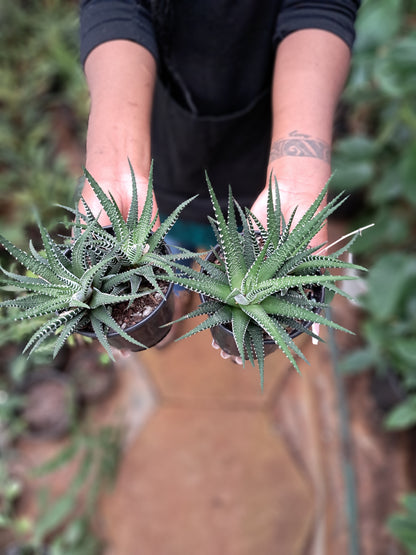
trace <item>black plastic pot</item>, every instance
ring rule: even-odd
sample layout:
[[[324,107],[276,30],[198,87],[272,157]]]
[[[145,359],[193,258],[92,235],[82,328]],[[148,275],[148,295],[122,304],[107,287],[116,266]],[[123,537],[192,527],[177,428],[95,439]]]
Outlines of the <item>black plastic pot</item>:
[[[214,340],[221,349],[226,353],[232,356],[240,356],[238,348],[236,344],[232,330],[225,325],[221,324],[212,328],[211,329],[211,334]],[[270,337],[264,339],[264,355],[266,356],[272,353],[278,349],[278,346]],[[324,302],[325,292],[324,286],[312,286],[313,296],[318,302]],[[294,330],[289,334],[292,339],[297,337],[304,332],[298,330]],[[213,252],[206,257],[210,261],[215,260],[215,256]],[[303,324],[306,328],[310,328],[313,322],[303,322]],[[209,299],[201,293],[200,297],[203,302]],[[255,353],[253,353],[253,358],[257,359]],[[219,250],[218,245],[215,249]],[[248,359],[247,352],[245,357]],[[318,308],[316,312],[321,311]]]
[[[169,333],[171,326],[161,327],[169,323],[173,317],[174,303],[173,284],[169,283],[165,297],[157,307],[147,316],[136,324],[123,330],[130,336],[145,346],[144,348],[134,344],[121,336],[115,331],[111,331],[106,335],[110,344],[117,349],[128,350],[136,352],[152,347],[158,343]],[[96,335],[93,331],[83,330],[76,330],[79,334],[96,340]],[[170,247],[164,242],[163,247],[166,254],[170,254]],[[104,226],[104,229],[112,233],[112,226]]]
[[[149,315],[132,326],[124,330],[127,334],[141,343],[148,349],[160,342],[169,332],[171,326],[161,327],[171,321],[173,317],[174,303],[173,284],[170,283],[164,299],[161,302]],[[107,334],[109,344],[118,349],[128,350],[136,352],[145,349],[130,342],[115,331],[112,331]],[[78,333],[95,339],[97,335],[93,332],[78,330]]]
[[[234,337],[233,333],[230,329],[223,325],[219,325],[211,329],[211,334],[214,340],[224,352],[232,356],[240,356]],[[276,351],[278,347],[274,341],[267,337],[264,341],[264,355],[266,356]],[[254,359],[257,358],[254,352],[253,354]],[[246,357],[248,360],[248,356],[246,352]]]
[[[211,335],[215,341],[223,351],[232,356],[240,356],[233,334],[231,329],[222,324],[211,328]],[[264,338],[264,355],[266,356],[272,353],[278,349],[278,345],[270,338]],[[288,335],[293,339],[304,333],[298,330],[294,330]],[[323,300],[324,294],[324,288],[319,286],[319,297],[315,297],[320,301]],[[311,327],[312,322],[303,322],[303,325],[307,328]],[[208,300],[202,295],[200,296],[203,301]],[[254,360],[256,358],[255,353],[253,353]]]

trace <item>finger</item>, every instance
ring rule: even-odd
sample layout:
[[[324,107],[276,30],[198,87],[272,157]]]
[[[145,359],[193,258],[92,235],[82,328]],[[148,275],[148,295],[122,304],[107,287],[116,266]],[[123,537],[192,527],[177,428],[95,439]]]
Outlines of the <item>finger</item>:
[[[214,339],[212,341],[212,347],[216,350],[220,349],[219,345],[216,343]]]
[[[131,357],[132,352],[128,350],[122,350],[116,349],[118,350],[114,350],[114,356],[116,360],[120,360],[128,358],[130,355]]]
[[[234,356],[236,357],[232,357],[232,361],[236,364],[242,366],[243,364],[242,358],[238,356]]]
[[[315,335],[319,335],[320,325],[319,323],[313,323],[312,326],[311,330]],[[316,345],[320,342],[314,337],[312,337],[312,344],[314,345]]]
[[[232,356],[225,352],[226,351],[221,350],[220,355],[223,359],[228,360],[226,359],[231,359],[231,361],[238,365],[242,365],[243,363],[241,357],[237,356]],[[214,341],[216,340],[212,340],[212,346],[215,350],[219,350],[220,349],[219,345]]]

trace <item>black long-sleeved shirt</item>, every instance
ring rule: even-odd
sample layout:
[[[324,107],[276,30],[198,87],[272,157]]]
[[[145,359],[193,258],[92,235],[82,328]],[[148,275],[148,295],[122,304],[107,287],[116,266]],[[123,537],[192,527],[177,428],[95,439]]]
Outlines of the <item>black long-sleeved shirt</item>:
[[[154,173],[156,197],[161,214],[168,214],[182,201],[197,192],[198,196],[182,214],[182,218],[199,221],[210,211],[211,206],[204,178],[204,170],[208,171],[222,206],[226,206],[228,184],[232,185],[234,193],[243,206],[250,206],[264,186],[270,147],[271,125],[271,100],[270,93],[276,47],[291,32],[307,28],[316,28],[335,33],[351,47],[354,40],[354,21],[361,0],[81,0],[81,59],[84,63],[90,51],[103,42],[115,39],[127,39],[138,43],[147,48],[157,61],[159,79],[155,94],[152,123],[152,156],[155,162]]]
[[[139,43],[150,51],[157,61],[159,70],[164,70],[164,82],[177,101],[187,109],[196,114],[218,116],[243,109],[263,91],[270,87],[275,50],[279,42],[291,32],[306,28],[316,28],[329,31],[337,35],[351,47],[354,40],[354,23],[360,0],[169,0],[81,0],[81,60],[84,61],[93,48],[104,42],[115,39],[126,39]]]

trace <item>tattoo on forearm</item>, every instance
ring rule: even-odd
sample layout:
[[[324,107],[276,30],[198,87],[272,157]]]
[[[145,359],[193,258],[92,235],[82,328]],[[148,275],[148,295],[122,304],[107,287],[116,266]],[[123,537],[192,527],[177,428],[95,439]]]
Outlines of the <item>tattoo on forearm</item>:
[[[319,139],[313,138],[309,135],[303,134],[295,130],[290,133],[288,137],[280,139],[272,143],[269,162],[286,156],[301,157],[307,157],[316,158],[325,162],[330,163],[330,156],[331,154],[330,145],[324,141]]]

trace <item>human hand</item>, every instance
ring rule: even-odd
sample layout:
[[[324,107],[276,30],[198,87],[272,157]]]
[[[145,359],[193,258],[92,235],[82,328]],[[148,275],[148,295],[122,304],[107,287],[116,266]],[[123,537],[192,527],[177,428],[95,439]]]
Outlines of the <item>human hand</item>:
[[[287,223],[294,209],[297,207],[296,213],[293,221],[292,230],[315,200],[317,195],[308,190],[303,190],[296,187],[291,188],[288,184],[279,182],[279,192],[282,212]],[[252,207],[252,211],[258,218],[263,225],[267,227],[267,205],[268,187],[266,187],[257,198]],[[318,232],[313,239],[310,246],[317,247],[328,243],[328,236],[327,225]],[[319,324],[313,322],[312,327],[312,331],[315,335],[319,335]],[[311,342],[315,345],[318,345],[318,340],[313,337]]]
[[[292,187],[287,183],[278,181],[281,207],[286,222],[288,221],[294,209],[297,207],[296,213],[292,225],[292,230],[315,200],[318,194],[313,191],[299,188],[297,185]],[[251,209],[263,225],[267,227],[267,208],[268,186],[266,186],[257,198]],[[326,225],[311,241],[311,246],[318,246],[327,242],[328,236]]]
[[[108,172],[93,172],[89,170],[94,179],[98,182],[100,186],[107,195],[111,195],[119,208],[125,220],[128,215],[132,200],[132,179],[130,174],[115,176]],[[109,225],[110,221],[107,214],[106,214],[88,181],[89,180],[85,180],[82,196],[90,208],[94,216],[98,217],[98,221],[103,225]],[[139,215],[143,208],[146,196],[148,184],[148,177],[137,175],[135,176],[137,187]],[[156,216],[157,210],[156,200],[153,194],[153,211],[152,216]],[[79,206],[81,213],[85,210],[81,200]],[[160,224],[158,219],[154,228],[157,228]]]
[[[226,360],[229,359],[234,363],[238,365],[242,366],[243,364],[242,358],[238,356],[233,356],[229,354],[220,348],[220,346],[216,343],[214,339],[213,338],[211,345],[215,350],[220,350],[220,357]]]

